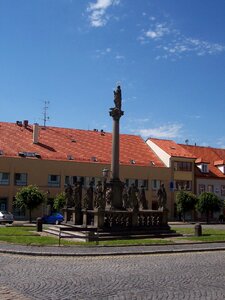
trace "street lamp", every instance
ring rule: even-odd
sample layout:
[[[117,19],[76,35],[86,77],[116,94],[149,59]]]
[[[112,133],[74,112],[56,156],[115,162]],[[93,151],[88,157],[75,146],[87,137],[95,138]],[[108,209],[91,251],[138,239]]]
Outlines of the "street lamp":
[[[102,174],[105,182],[106,181],[107,181],[109,174],[109,169],[105,168],[102,170]]]

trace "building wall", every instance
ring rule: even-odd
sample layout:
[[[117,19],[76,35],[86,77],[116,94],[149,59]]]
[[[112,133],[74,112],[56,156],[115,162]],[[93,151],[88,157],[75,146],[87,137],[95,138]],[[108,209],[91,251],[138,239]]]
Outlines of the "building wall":
[[[166,167],[170,167],[170,160],[171,156],[168,154],[157,145],[153,142],[149,140],[146,141],[147,144],[155,153],[163,162],[166,166]]]
[[[224,200],[225,200],[225,180],[223,179],[213,179],[197,178],[196,181],[196,194],[199,195],[200,193],[200,185],[204,185],[205,187],[205,191],[207,192],[211,191],[211,185],[213,188],[212,192],[214,193],[220,198]]]
[[[90,163],[70,161],[61,161],[45,160],[33,158],[24,158],[16,157],[14,158],[0,157],[0,172],[10,173],[10,181],[8,185],[0,185],[0,199],[7,199],[7,208],[9,211],[13,211],[13,197],[15,197],[16,193],[22,186],[16,186],[14,182],[14,177],[15,173],[27,173],[27,185],[34,184],[40,187],[40,189],[47,193],[47,198],[53,198],[60,192],[64,190],[65,186],[65,176],[71,176],[94,177],[102,180],[102,170],[106,168],[110,169],[110,165],[97,163]],[[121,165],[120,168],[120,178],[122,182],[128,179],[148,180],[148,188],[146,191],[146,197],[148,201],[148,205],[149,209],[152,209],[152,203],[157,200],[157,189],[153,188],[152,181],[157,180],[164,183],[167,192],[168,202],[168,207],[170,210],[171,204],[171,194],[169,189],[170,175],[170,169],[166,168],[159,168],[152,166]],[[59,187],[48,186],[48,175],[59,175],[61,179]],[[46,208],[43,207],[33,213],[35,217],[46,212]]]
[[[189,182],[190,183],[190,187],[186,188],[187,191],[194,193],[195,191],[195,176],[194,167],[195,169],[194,159],[190,159],[179,157],[172,157],[171,160],[171,207],[171,212],[173,213],[173,217],[176,217],[176,211],[175,207],[176,199],[176,195],[178,191],[182,188],[179,188],[179,182],[183,182],[185,186],[185,182]],[[191,163],[192,166],[190,171],[186,171],[176,170],[175,165],[176,162]]]

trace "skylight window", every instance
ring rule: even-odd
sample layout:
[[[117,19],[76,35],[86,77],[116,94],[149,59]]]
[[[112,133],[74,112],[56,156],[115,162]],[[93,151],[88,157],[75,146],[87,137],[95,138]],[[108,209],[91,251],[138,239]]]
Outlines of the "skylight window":
[[[34,157],[39,158],[42,156],[38,154],[39,153],[33,152],[19,152],[18,155],[22,157]]]

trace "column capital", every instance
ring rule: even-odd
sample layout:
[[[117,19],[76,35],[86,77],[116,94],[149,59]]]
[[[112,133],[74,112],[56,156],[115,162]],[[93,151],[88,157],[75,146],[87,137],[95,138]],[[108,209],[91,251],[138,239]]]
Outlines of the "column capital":
[[[110,108],[110,109],[109,113],[111,117],[115,120],[119,120],[121,116],[125,115],[124,114],[124,111],[121,110],[115,107],[114,108]]]

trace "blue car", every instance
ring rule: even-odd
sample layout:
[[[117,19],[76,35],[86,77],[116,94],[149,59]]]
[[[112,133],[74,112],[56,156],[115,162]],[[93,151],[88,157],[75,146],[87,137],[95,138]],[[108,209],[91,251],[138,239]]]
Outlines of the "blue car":
[[[42,218],[43,223],[51,224],[55,224],[57,225],[64,221],[64,218],[62,214],[55,212],[57,213],[52,213],[51,215],[47,216],[47,215],[43,217]]]

